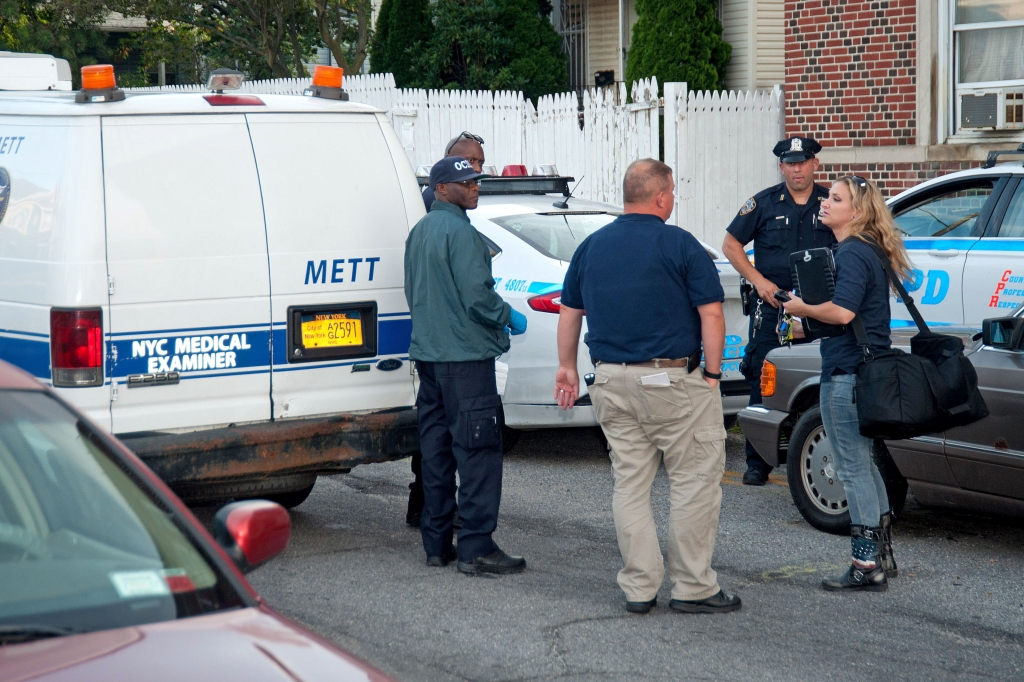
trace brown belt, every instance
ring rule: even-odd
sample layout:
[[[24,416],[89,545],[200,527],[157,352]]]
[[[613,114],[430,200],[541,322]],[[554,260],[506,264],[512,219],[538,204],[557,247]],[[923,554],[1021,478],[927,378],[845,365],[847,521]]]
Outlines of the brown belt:
[[[680,359],[655,359],[647,362],[631,363],[623,363],[627,366],[658,368],[686,368],[689,361],[687,357]],[[595,364],[605,364],[601,360]],[[620,364],[618,363],[610,363],[613,364]]]

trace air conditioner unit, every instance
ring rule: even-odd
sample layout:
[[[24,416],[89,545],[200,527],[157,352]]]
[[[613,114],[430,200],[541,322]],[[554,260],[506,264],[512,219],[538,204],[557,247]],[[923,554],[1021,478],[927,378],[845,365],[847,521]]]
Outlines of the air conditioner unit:
[[[969,130],[1003,130],[1024,129],[1024,88],[1001,88],[997,89],[967,89],[958,91],[960,129]]]

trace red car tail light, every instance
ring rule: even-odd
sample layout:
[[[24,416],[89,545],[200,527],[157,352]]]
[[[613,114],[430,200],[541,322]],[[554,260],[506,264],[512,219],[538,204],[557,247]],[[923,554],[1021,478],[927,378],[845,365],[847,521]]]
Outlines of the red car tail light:
[[[103,373],[104,347],[102,325],[102,313],[101,309],[69,310],[51,309],[50,324],[51,366],[53,386],[74,387],[97,386],[103,385]]]
[[[553,313],[557,314],[560,312],[561,298],[561,290],[557,290],[549,293],[532,297],[527,300],[529,307],[534,310],[541,312]]]

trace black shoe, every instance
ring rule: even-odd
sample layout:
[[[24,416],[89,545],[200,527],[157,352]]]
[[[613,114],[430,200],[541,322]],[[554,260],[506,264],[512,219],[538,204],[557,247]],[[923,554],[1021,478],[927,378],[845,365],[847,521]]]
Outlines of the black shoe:
[[[656,598],[649,601],[626,601],[626,610],[631,613],[644,614],[649,613],[653,607],[657,606],[657,600]]]
[[[880,565],[866,571],[851,565],[847,571],[841,575],[822,579],[822,587],[828,591],[874,591],[879,592],[887,590],[888,586],[885,572]]]
[[[741,598],[737,595],[728,594],[721,590],[716,594],[703,600],[671,600],[668,605],[674,610],[686,613],[725,613],[739,610],[742,605]]]
[[[503,551],[499,549],[487,555],[477,558],[470,562],[458,561],[458,570],[463,573],[470,574],[490,573],[495,574],[510,574],[522,572],[526,567],[526,560],[522,557],[510,556]]]
[[[749,466],[742,478],[743,485],[756,486],[764,486],[768,479],[768,475],[764,472],[758,469]]]
[[[444,567],[457,558],[456,548],[453,545],[444,556],[428,556],[426,560],[426,565],[433,567]]]
[[[421,512],[413,512],[409,511],[411,512],[407,512],[406,521],[407,525],[411,527],[417,528],[417,529],[421,527]]]
[[[881,537],[879,541],[879,564],[883,569],[887,579],[892,579],[898,577],[898,568],[894,558],[892,546],[892,530],[895,520],[895,515],[890,511],[881,517]]]

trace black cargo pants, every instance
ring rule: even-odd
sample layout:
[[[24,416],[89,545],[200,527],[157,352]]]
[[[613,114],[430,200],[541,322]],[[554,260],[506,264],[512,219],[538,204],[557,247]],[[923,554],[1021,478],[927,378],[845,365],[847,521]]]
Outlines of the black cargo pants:
[[[497,524],[502,484],[501,399],[496,390],[494,359],[468,362],[438,363],[416,361],[420,382],[417,404],[424,502],[421,524],[423,543],[427,556],[445,556],[452,544],[454,519],[456,511],[456,471],[459,475],[458,510],[463,525],[458,535],[458,559],[466,563],[498,549],[491,537]]]
[[[748,331],[748,342],[741,365],[742,373],[751,385],[749,405],[757,405],[762,403],[760,384],[763,363],[767,354],[774,349],[780,347],[776,330],[778,322],[779,309],[773,308],[766,302],[762,302],[761,307],[762,320],[760,329],[754,330],[755,311],[758,299],[756,294],[753,298]],[[757,470],[766,476],[773,468],[762,459],[748,439],[745,448],[746,463],[749,469]]]

